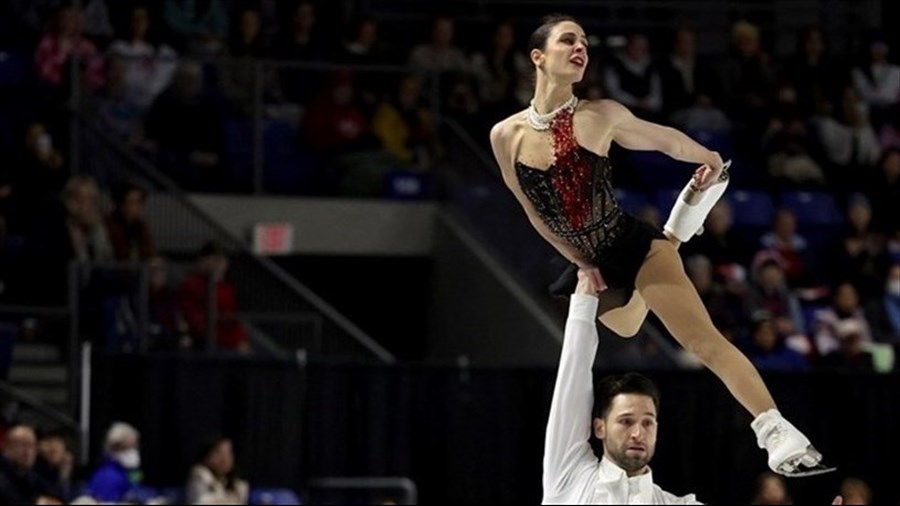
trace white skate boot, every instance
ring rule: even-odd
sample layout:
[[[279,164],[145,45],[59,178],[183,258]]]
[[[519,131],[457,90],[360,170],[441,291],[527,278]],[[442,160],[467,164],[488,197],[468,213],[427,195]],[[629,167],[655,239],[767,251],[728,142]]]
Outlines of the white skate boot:
[[[716,182],[709,188],[701,192],[695,191],[693,179],[686,185],[676,200],[675,204],[663,229],[683,243],[689,241],[693,236],[702,234],[704,223],[708,214],[724,193],[729,183],[729,170],[731,163],[730,159],[724,163],[722,172]]]
[[[759,447],[768,450],[768,465],[773,472],[791,477],[811,476],[831,472],[836,469],[821,464],[822,456],[811,444],[808,439],[776,410],[772,409],[761,414],[752,422],[751,426],[756,434]]]

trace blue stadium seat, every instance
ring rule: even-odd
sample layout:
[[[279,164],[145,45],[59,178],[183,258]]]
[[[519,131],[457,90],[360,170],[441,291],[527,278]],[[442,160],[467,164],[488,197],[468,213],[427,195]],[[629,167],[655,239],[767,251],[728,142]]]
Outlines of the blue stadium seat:
[[[794,191],[782,194],[781,205],[793,211],[800,226],[827,227],[838,227],[843,224],[843,217],[836,205],[834,197],[830,194],[822,192]]]
[[[300,149],[297,129],[293,124],[282,121],[267,121],[264,127],[265,186],[268,192],[284,194],[293,194],[308,191],[307,185],[315,168],[314,157]]]
[[[23,55],[13,52],[0,51],[0,89],[15,88],[23,86],[27,80],[28,76],[28,61]]]
[[[256,505],[290,506],[304,504],[294,491],[287,489],[254,489],[250,491],[249,505]]]
[[[725,196],[732,208],[733,216],[733,222],[736,227],[757,228],[766,228],[770,227],[773,221],[775,210],[774,204],[772,199],[768,193],[759,191],[733,190],[725,193]]]
[[[224,127],[226,142],[226,157],[234,179],[240,186],[248,186],[252,184],[253,156],[253,127],[251,121],[241,120],[226,120]]]
[[[401,169],[397,169],[388,173],[385,177],[385,197],[396,200],[419,200],[424,199],[428,195],[429,183],[427,176],[424,174]]]
[[[621,189],[615,189],[615,198],[622,209],[628,213],[636,216],[648,203],[646,196],[642,193]]]
[[[626,164],[630,170],[634,170],[641,182],[645,185],[652,188],[667,187],[682,187],[688,182],[694,166],[673,159],[661,153],[655,152],[633,151],[626,154]]]
[[[720,153],[723,158],[727,159],[734,150],[734,145],[731,133],[726,131],[696,130],[688,130],[685,133],[708,149]]]

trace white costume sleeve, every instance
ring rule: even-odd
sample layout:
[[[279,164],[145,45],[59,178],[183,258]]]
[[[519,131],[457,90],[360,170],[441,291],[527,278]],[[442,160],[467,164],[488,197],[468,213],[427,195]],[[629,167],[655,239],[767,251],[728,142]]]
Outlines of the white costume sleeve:
[[[584,467],[596,466],[597,460],[588,441],[592,431],[592,410],[594,401],[592,368],[599,341],[596,325],[598,298],[588,295],[574,294],[571,299],[562,352],[546,433],[543,469],[543,484],[545,497],[559,495],[572,484],[572,479],[580,474]]]

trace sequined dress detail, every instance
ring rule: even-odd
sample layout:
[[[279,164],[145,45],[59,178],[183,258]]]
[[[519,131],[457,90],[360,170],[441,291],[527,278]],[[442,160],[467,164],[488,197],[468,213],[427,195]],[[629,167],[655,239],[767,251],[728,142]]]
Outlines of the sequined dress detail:
[[[530,167],[519,161],[515,167],[520,187],[533,205],[542,220],[555,235],[568,242],[589,259],[598,259],[611,249],[618,238],[623,235],[627,220],[615,198],[611,182],[611,165],[608,157],[598,155],[578,144],[574,134],[573,121],[574,109],[561,111],[553,120],[550,127],[555,161],[546,171]]]

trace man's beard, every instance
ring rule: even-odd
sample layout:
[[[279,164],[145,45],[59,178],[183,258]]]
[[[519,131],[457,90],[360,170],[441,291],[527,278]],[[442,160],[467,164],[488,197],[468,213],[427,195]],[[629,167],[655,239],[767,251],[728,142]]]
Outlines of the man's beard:
[[[627,473],[635,473],[647,466],[652,459],[653,455],[653,451],[649,449],[646,451],[642,457],[629,457],[627,454],[627,448],[617,451],[610,450],[609,455],[614,462]]]

